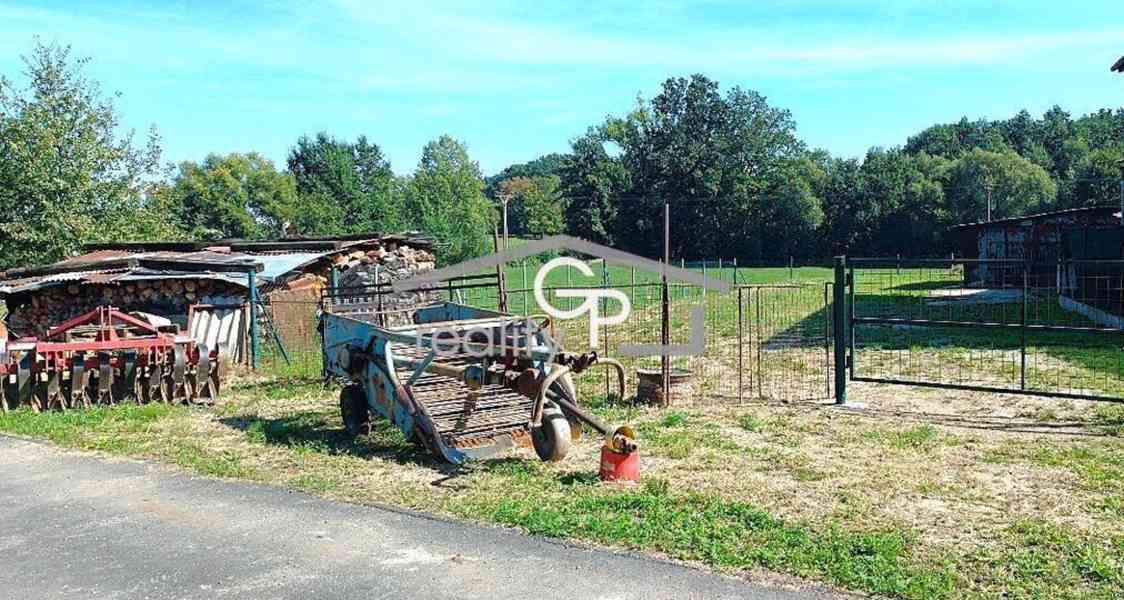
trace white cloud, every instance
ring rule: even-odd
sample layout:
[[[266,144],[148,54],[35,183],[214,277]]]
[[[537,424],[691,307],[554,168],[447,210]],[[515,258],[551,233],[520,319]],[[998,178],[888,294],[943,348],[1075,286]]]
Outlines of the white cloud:
[[[756,67],[775,72],[791,68],[836,70],[840,68],[872,69],[910,66],[939,66],[1031,61],[1036,57],[1103,46],[1116,46],[1124,36],[1124,28],[1053,33],[1011,33],[969,36],[919,36],[909,39],[881,37],[864,32],[838,33],[832,41],[816,41],[819,32],[776,31],[764,28],[695,30],[672,35],[598,33],[501,17],[489,18],[457,12],[458,6],[435,8],[433,4],[419,3],[389,9],[358,0],[336,0],[346,17],[373,26],[409,32],[412,38],[457,61],[483,60],[512,65],[594,65],[620,67],[663,66],[671,69]]]

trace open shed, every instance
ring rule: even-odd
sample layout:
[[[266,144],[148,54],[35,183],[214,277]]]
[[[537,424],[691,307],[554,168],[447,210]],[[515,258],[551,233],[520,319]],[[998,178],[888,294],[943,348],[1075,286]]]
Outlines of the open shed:
[[[387,274],[405,274],[434,268],[433,241],[416,233],[391,235],[374,233],[329,238],[103,243],[84,246],[85,253],[53,264],[14,269],[0,273],[0,295],[8,311],[4,321],[10,337],[41,336],[54,325],[103,305],[168,320],[207,344],[225,343],[238,359],[244,357],[250,284],[254,286],[265,303],[287,303],[286,310],[277,311],[276,328],[286,328],[286,315],[300,316],[302,332],[315,311],[316,303],[333,267],[340,273],[360,272],[379,264]]]

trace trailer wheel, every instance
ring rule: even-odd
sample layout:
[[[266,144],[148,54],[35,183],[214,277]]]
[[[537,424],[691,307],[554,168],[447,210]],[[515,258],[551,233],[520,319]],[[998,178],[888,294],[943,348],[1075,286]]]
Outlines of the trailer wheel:
[[[570,424],[565,415],[559,408],[551,406],[544,409],[541,427],[532,429],[531,435],[534,448],[540,459],[546,462],[557,462],[563,459],[569,452],[571,441],[571,431]]]
[[[342,421],[348,434],[354,436],[360,436],[369,434],[371,430],[370,417],[365,394],[362,388],[356,385],[350,385],[342,389],[340,395],[340,408]]]

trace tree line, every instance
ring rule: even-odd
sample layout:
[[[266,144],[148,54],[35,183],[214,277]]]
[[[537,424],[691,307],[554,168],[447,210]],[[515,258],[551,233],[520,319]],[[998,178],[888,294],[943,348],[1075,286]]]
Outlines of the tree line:
[[[807,148],[798,137],[790,112],[769,104],[759,93],[735,87],[722,93],[717,82],[699,75],[668,79],[656,97],[638,101],[629,113],[607,117],[571,142],[571,152],[508,168],[518,176],[556,177],[566,226],[570,233],[652,256],[662,254],[662,203],[670,202],[672,255],[689,258],[741,257],[748,259],[821,256],[836,254],[926,256],[944,255],[954,248],[947,229],[955,224],[983,221],[990,215],[995,219],[1043,211],[1119,203],[1124,175],[1124,109],[1102,110],[1075,119],[1056,105],[1037,120],[1024,110],[1007,120],[967,120],[931,126],[895,148],[872,148],[861,160],[835,157],[823,150]]]
[[[159,134],[152,128],[142,140],[120,131],[114,99],[83,74],[88,59],[75,59],[67,46],[38,43],[24,59],[24,87],[0,76],[0,245],[0,268],[42,263],[73,255],[84,241],[250,238],[419,230],[438,239],[443,261],[455,261],[488,251],[500,206],[506,206],[510,232],[535,236],[564,232],[650,256],[662,255],[662,204],[671,202],[672,255],[689,259],[727,257],[754,259],[856,254],[938,255],[949,251],[948,226],[993,217],[1117,202],[1124,163],[1124,109],[1103,110],[1075,119],[1056,106],[1037,119],[1024,110],[1007,120],[968,120],[931,126],[893,149],[873,148],[861,159],[835,157],[802,143],[791,114],[755,91],[734,87],[723,92],[718,83],[701,75],[668,79],[654,98],[637,100],[629,111],[605,118],[571,140],[569,151],[513,165],[486,179],[462,143],[446,135],[429,142],[412,173],[397,176],[379,146],[362,135],[353,141],[322,133],[298,137],[280,168],[257,153],[212,154],[199,161],[161,164]]]
[[[95,241],[266,238],[419,230],[438,239],[443,260],[453,261],[481,254],[489,249],[497,212],[484,194],[485,183],[477,163],[470,159],[465,145],[446,134],[426,144],[415,170],[407,176],[396,175],[378,145],[361,136],[353,142],[322,133],[297,138],[282,170],[258,153],[210,154],[201,161],[185,161],[173,166],[160,163],[160,138],[154,127],[142,142],[132,132],[121,134],[115,94],[108,95],[83,73],[89,59],[72,57],[70,47],[36,42],[31,53],[23,57],[25,86],[0,76],[0,204],[0,268],[46,263],[75,254],[83,243]]]

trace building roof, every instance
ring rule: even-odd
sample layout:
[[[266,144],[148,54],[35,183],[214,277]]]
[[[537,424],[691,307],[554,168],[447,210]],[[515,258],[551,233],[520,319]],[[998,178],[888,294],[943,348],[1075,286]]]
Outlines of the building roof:
[[[345,253],[369,249],[389,243],[397,243],[430,250],[434,241],[415,233],[390,235],[360,234],[338,238],[308,238],[277,240],[231,240],[196,242],[134,242],[87,244],[86,253],[48,265],[0,271],[0,295],[8,295],[73,283],[86,284],[165,279],[217,279],[244,286],[248,284],[247,272],[254,271],[258,285],[267,286]]]
[[[1104,214],[1110,216],[1116,216],[1120,208],[1108,206],[1082,207],[1037,213],[1014,217],[954,225],[950,229],[964,229],[981,228],[989,226],[1000,226],[1013,224],[1025,221],[1037,221],[1069,216],[1075,216],[1099,214]]]

